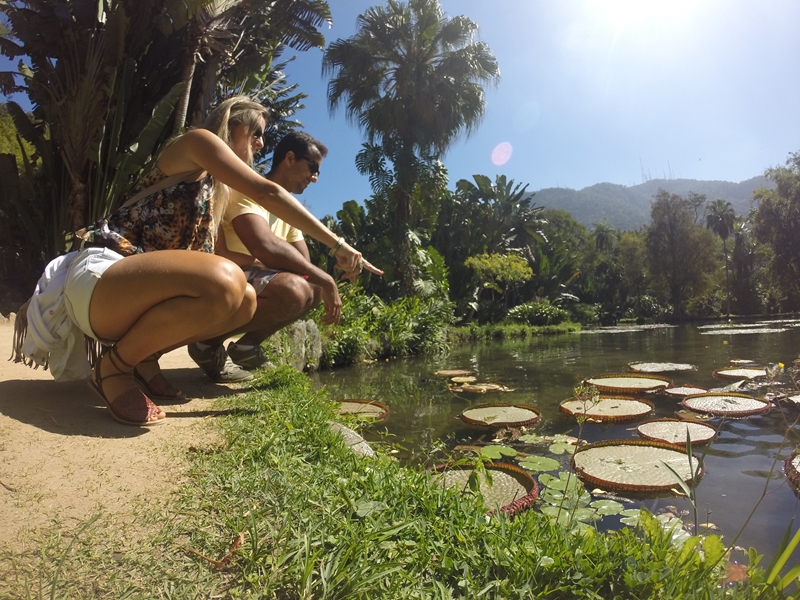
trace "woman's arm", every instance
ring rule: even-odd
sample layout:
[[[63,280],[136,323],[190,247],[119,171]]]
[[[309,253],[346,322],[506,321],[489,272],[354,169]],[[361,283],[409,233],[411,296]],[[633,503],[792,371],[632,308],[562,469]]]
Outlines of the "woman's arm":
[[[345,243],[338,245],[339,238],[310,213],[296,198],[279,185],[261,176],[235,155],[225,142],[212,132],[202,129],[195,129],[184,134],[164,150],[158,160],[158,166],[166,175],[193,170],[199,167],[208,172],[211,176],[253,200],[284,221],[331,248],[338,247],[336,251],[337,266],[348,272],[358,270],[360,265],[376,274],[383,273],[363,258],[361,253]]]

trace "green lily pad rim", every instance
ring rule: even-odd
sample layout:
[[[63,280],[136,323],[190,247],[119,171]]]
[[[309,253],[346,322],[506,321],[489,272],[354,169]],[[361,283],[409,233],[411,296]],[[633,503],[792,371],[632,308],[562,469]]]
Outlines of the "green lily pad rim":
[[[587,412],[581,414],[572,412],[565,408],[562,404],[578,399],[574,397],[564,400],[559,405],[559,411],[574,417],[584,416],[588,419],[605,422],[621,422],[633,420],[652,414],[655,410],[655,406],[653,402],[644,398],[627,395],[618,396],[616,395],[601,395],[597,397],[599,400],[610,399],[617,399],[645,404],[651,409],[648,412],[625,415],[606,415],[594,414]]]
[[[542,417],[540,410],[532,406],[521,404],[499,403],[486,403],[468,407],[465,411],[484,408],[499,407],[513,407],[534,412],[537,416],[525,421],[503,422],[497,421],[490,423],[476,419],[472,419],[464,415],[464,411],[458,416],[461,420],[469,424],[485,428],[501,429],[509,427],[519,427],[532,425],[538,423]]]
[[[338,404],[347,403],[363,404],[375,406],[381,408],[383,412],[373,416],[370,414],[369,416],[377,421],[383,421],[388,418],[390,411],[388,405],[375,400],[363,399],[355,399],[345,398],[334,401]],[[339,414],[346,414],[350,415],[355,414],[360,414],[357,412],[348,412]]]
[[[587,378],[583,380],[583,385],[591,385],[595,387],[600,391],[630,394],[640,394],[673,386],[673,379],[655,374],[633,372],[632,371],[621,373],[606,373]],[[590,381],[605,378],[651,379],[661,382],[648,388],[629,388],[605,385]]]
[[[673,484],[667,486],[622,484],[605,480],[601,478],[588,475],[576,468],[574,458],[578,453],[601,447],[629,445],[635,446],[654,447],[667,449],[677,452],[681,452],[680,447],[665,442],[631,439],[626,440],[618,439],[598,442],[579,447],[573,454],[571,465],[577,476],[582,480],[607,490],[641,493],[666,492],[680,487],[677,481]],[[692,454],[693,460],[697,461],[699,468],[696,475],[698,482],[704,473],[704,468],[703,464],[696,455]]]
[[[680,448],[685,449],[685,442],[677,442],[673,444],[662,439],[647,435],[642,432],[640,428],[648,424],[655,422],[666,422],[689,423],[693,423],[707,427],[714,432],[709,438],[700,440],[691,440],[692,447],[699,446],[707,444],[717,436],[718,432],[714,427],[700,420],[686,420],[675,418],[660,418],[648,420],[642,423],[637,426],[637,433],[646,440],[666,443]]]
[[[503,506],[496,510],[494,509],[490,510],[488,514],[492,515],[499,512],[511,517],[533,506],[538,498],[539,492],[539,488],[535,478],[520,467],[509,463],[501,462],[488,462],[483,465],[488,470],[492,470],[503,471],[516,479],[529,492],[524,496],[518,498],[509,504]],[[427,470],[431,472],[442,472],[449,469],[453,469],[470,470],[470,467],[465,465],[454,465],[454,463],[450,462],[429,467]]]
[[[756,397],[746,394],[730,392],[708,392],[703,394],[697,394],[686,396],[681,402],[682,406],[688,410],[697,413],[723,417],[736,418],[749,416],[768,412],[770,408],[770,402],[763,398]],[[716,396],[729,396],[745,398],[756,400],[765,404],[762,408],[748,410],[734,411],[727,411],[708,409],[698,409],[687,404],[687,402],[694,398],[711,397]]]

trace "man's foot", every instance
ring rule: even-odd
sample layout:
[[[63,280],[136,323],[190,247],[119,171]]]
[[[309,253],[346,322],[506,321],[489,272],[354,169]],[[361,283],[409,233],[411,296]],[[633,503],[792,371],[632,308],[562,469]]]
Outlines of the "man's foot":
[[[246,369],[253,369],[268,366],[272,366],[269,362],[264,352],[263,348],[259,345],[249,346],[236,344],[235,342],[231,342],[227,348],[227,353],[231,360],[237,365]]]
[[[240,382],[247,381],[253,379],[253,375],[247,371],[237,366],[231,361],[222,345],[216,346],[208,346],[204,344],[194,343],[187,346],[188,353],[197,365],[215,382],[221,383]]]

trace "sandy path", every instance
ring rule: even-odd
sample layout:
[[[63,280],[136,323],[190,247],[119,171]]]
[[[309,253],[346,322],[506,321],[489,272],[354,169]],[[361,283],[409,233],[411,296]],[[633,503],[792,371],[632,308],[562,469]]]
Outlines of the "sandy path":
[[[11,353],[13,327],[7,321],[0,324],[0,550],[18,548],[31,532],[54,526],[70,527],[100,512],[125,519],[137,499],[162,500],[183,480],[186,453],[190,447],[210,443],[214,437],[208,421],[220,412],[212,409],[214,398],[236,392],[232,388],[213,383],[193,364],[184,347],[164,356],[161,363],[168,378],[183,390],[190,400],[176,405],[160,404],[168,415],[165,423],[149,428],[125,426],[111,419],[104,404],[83,382],[55,383],[48,371],[36,370],[5,360]]]

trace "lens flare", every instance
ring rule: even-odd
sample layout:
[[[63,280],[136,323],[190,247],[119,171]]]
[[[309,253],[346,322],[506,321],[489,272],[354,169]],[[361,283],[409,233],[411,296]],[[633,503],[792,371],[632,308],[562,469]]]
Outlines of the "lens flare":
[[[501,166],[509,161],[513,153],[513,149],[510,143],[506,142],[502,142],[495,147],[492,153],[492,157],[491,158],[494,165]]]

